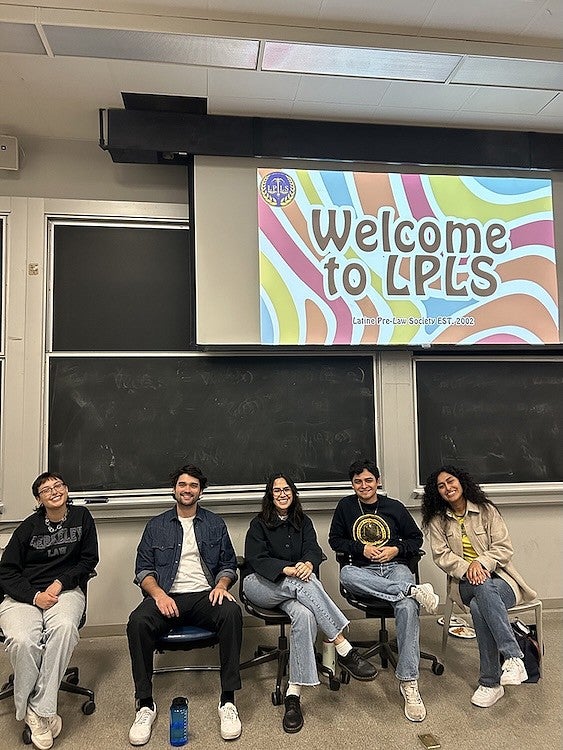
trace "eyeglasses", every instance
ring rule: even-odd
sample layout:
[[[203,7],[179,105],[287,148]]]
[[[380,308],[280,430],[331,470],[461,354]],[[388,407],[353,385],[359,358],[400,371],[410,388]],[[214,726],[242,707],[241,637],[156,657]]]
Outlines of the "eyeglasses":
[[[64,482],[58,481],[54,485],[40,489],[38,493],[39,497],[50,497],[54,493],[61,491],[65,486]]]
[[[283,494],[286,495],[290,495],[292,491],[290,487],[288,486],[287,486],[283,488],[273,488],[272,492],[274,496],[279,496]]]

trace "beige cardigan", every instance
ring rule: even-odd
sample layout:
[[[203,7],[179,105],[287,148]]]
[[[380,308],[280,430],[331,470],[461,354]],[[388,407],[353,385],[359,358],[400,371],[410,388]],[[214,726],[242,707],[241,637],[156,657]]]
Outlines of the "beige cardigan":
[[[477,555],[477,559],[490,573],[494,572],[511,586],[516,596],[516,604],[534,600],[538,594],[527,585],[512,563],[513,549],[505,522],[496,507],[486,504],[481,506],[467,501],[467,513],[464,523],[466,532]],[[447,595],[466,611],[459,594],[459,580],[465,575],[470,563],[463,558],[461,529],[452,512],[448,510],[446,519],[436,515],[430,522],[427,531],[434,561],[447,575]]]

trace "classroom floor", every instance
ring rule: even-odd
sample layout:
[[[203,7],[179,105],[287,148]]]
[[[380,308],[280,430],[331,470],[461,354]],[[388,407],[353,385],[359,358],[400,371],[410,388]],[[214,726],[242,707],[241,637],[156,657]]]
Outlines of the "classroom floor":
[[[280,728],[284,708],[272,706],[271,695],[275,679],[275,665],[271,663],[243,672],[243,688],[236,696],[243,727],[242,737],[230,745],[248,750],[284,745],[299,750],[343,749],[422,750],[417,735],[425,731],[437,736],[444,750],[516,750],[527,748],[551,750],[562,747],[562,611],[544,612],[545,646],[544,675],[538,684],[506,688],[506,695],[491,709],[474,708],[469,701],[476,684],[477,648],[475,640],[450,639],[445,674],[434,676],[426,663],[422,666],[419,686],[429,714],[424,722],[416,725],[405,718],[396,680],[390,670],[381,670],[375,682],[343,684],[338,692],[330,692],[325,684],[304,690],[302,700],[305,725],[300,734],[288,735]],[[59,711],[63,718],[63,730],[53,747],[62,750],[111,750],[130,747],[127,734],[134,713],[127,643],[124,636],[82,638],[71,662],[81,668],[81,681],[96,691],[97,711],[86,717],[81,711],[82,697],[60,693]],[[162,748],[168,745],[168,708],[174,695],[188,695],[190,708],[190,747],[217,748],[227,745],[219,736],[217,710],[219,680],[217,672],[184,674],[176,673],[155,676],[155,695],[159,713],[148,748]],[[12,700],[0,702],[0,747],[10,750],[23,746],[21,735],[22,724],[14,721]],[[258,643],[275,643],[277,628],[247,627],[244,634],[243,658],[249,658]],[[424,616],[421,623],[421,647],[438,654],[442,630],[434,617]],[[352,638],[370,637],[372,624],[363,620],[352,621]],[[3,678],[9,671],[6,654],[0,654],[0,674]],[[208,663],[216,660],[215,652],[198,652]],[[181,659],[181,655],[167,655],[159,659]]]

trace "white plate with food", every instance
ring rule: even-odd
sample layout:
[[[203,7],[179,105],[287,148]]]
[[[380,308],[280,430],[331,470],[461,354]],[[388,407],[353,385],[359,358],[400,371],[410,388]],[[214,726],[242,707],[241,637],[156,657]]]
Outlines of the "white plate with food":
[[[471,639],[476,637],[474,628],[464,625],[454,626],[449,627],[448,631],[449,635],[460,638],[465,639]]]

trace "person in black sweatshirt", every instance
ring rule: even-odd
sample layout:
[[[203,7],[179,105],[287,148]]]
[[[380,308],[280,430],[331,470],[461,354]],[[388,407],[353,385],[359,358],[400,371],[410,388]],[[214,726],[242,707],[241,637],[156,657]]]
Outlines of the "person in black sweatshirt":
[[[84,612],[86,585],[98,561],[98,546],[96,529],[91,515],[86,508],[73,506],[69,500],[67,486],[62,476],[54,472],[44,472],[32,483],[32,492],[38,504],[36,510],[18,526],[7,545],[0,562],[0,626],[14,673],[14,698],[17,720],[25,720],[31,731],[31,741],[40,750],[49,750],[62,728],[62,719],[57,713],[58,688],[79,638],[78,627]]]
[[[340,579],[345,589],[361,596],[377,598],[389,602],[394,610],[398,648],[398,659],[396,674],[403,699],[405,716],[413,722],[424,721],[426,710],[418,689],[420,651],[419,646],[419,604],[429,612],[435,612],[439,600],[430,583],[416,584],[414,575],[408,567],[408,561],[422,546],[423,536],[413,517],[401,502],[377,492],[380,476],[377,466],[368,458],[351,463],[348,473],[355,493],[341,499],[335,509],[329,533],[329,543],[334,551],[347,555],[348,563],[341,568]]]

